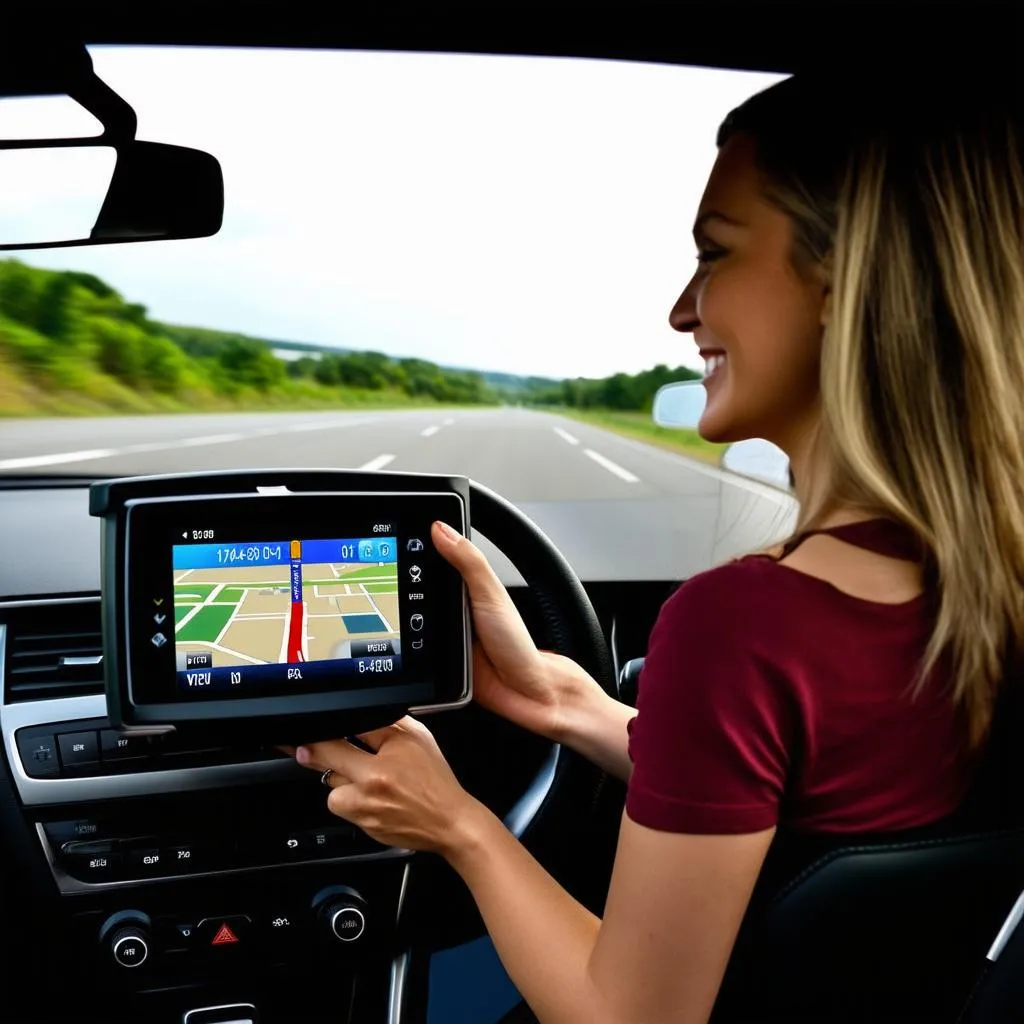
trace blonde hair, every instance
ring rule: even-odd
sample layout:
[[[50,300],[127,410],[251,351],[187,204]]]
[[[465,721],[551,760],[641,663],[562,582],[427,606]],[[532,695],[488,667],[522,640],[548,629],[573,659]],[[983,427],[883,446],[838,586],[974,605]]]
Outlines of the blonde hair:
[[[899,520],[913,529],[925,547],[925,586],[935,601],[935,625],[916,684],[921,687],[940,662],[951,681],[953,701],[966,713],[971,743],[978,746],[987,735],[997,694],[1024,636],[1024,152],[1019,91],[1011,78],[968,85],[958,74],[955,83],[862,87],[855,94],[841,84],[791,78],[756,96],[730,115],[719,130],[719,145],[737,131],[753,137],[767,196],[793,218],[795,264],[825,266],[830,279],[830,315],[823,336],[821,367],[822,418],[816,442],[817,463],[827,469],[798,516],[796,536],[818,524],[837,505]]]

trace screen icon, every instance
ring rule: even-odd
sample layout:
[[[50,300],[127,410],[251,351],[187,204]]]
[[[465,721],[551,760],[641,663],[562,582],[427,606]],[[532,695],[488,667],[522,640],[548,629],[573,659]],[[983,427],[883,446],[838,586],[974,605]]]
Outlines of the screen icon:
[[[157,625],[161,625],[165,620],[167,616],[163,613],[158,613],[153,616],[154,621]]]
[[[167,637],[162,633],[157,632],[151,639],[151,642],[155,647],[160,648],[167,643]]]
[[[422,551],[424,547],[423,542],[419,539],[409,539],[407,543],[407,552],[414,553]]]
[[[414,650],[419,650],[423,648],[424,643],[423,639],[418,639],[411,642],[411,648]]]
[[[366,561],[373,561],[373,551],[374,549],[372,540],[360,544],[360,559]]]
[[[411,616],[410,620],[410,625],[411,629],[418,632],[422,630],[424,623],[424,619],[422,614],[417,613]]]
[[[419,583],[422,579],[422,569],[418,565],[414,565],[409,568],[410,580],[414,583]]]

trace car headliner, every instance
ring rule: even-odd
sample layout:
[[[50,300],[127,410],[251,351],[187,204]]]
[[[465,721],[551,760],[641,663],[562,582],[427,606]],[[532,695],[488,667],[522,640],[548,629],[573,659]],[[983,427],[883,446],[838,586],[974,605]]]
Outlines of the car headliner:
[[[887,59],[903,67],[917,59],[940,60],[953,72],[971,61],[1010,60],[1019,44],[1022,17],[1017,4],[967,3],[927,4],[762,4],[645,2],[513,4],[499,2],[468,4],[340,4],[330,7],[317,0],[248,0],[232,3],[188,0],[156,0],[128,5],[121,0],[85,0],[72,4],[42,4],[43,11],[4,27],[95,44],[132,44],[297,47],[543,55],[650,61],[776,72],[845,64],[864,73]]]

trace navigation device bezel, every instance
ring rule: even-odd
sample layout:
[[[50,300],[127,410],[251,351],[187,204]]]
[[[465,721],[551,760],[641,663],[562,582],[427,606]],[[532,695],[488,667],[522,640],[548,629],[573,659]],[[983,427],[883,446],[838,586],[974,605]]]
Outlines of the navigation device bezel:
[[[90,513],[102,519],[102,606],[105,682],[109,715],[115,728],[149,732],[173,729],[242,738],[258,737],[278,743],[352,734],[395,721],[407,712],[421,714],[463,707],[472,697],[468,600],[460,576],[429,544],[430,523],[439,518],[465,535],[469,526],[469,484],[465,477],[327,470],[182,474],[98,482],[90,488]],[[339,677],[295,690],[274,683],[245,692],[179,694],[173,641],[151,653],[142,647],[149,638],[139,630],[141,600],[169,589],[172,606],[171,538],[182,523],[215,522],[225,543],[240,542],[288,521],[296,538],[353,537],[367,530],[371,519],[397,526],[400,545],[411,535],[424,540],[420,559],[429,564],[430,585],[423,597],[425,650],[412,657],[407,642],[410,632],[403,621],[400,667],[393,675],[354,689]],[[401,617],[412,614],[400,586],[398,598]],[[232,536],[224,537],[224,523],[238,524]],[[403,560],[399,550],[398,569],[400,584]],[[317,668],[336,663],[310,661]]]

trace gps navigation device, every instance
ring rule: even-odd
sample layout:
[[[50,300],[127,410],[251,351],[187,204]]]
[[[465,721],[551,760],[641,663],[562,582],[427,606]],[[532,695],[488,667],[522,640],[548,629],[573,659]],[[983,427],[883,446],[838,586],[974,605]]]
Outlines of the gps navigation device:
[[[467,604],[461,577],[433,548],[430,524],[440,519],[464,534],[468,528],[468,482],[465,478],[335,471],[274,472],[135,478],[94,484],[90,511],[104,520],[102,597],[106,691],[111,722],[120,729],[165,727],[260,737],[276,742],[350,733],[393,721],[409,710],[424,712],[461,706],[471,699]]]

